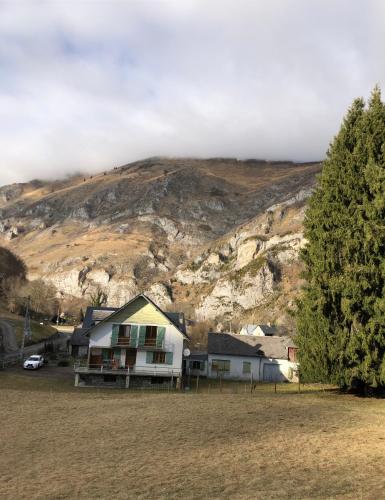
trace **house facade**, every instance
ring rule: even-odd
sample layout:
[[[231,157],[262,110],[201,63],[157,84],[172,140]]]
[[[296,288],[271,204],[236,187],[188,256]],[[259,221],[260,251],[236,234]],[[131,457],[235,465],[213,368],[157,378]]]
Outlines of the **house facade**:
[[[188,338],[181,325],[175,322],[145,295],[139,295],[90,328],[85,334],[89,340],[87,360],[79,360],[75,365],[75,386],[107,386],[126,387],[160,385],[179,386],[182,373],[182,359],[184,346]]]
[[[208,378],[218,378],[259,382],[278,382],[289,381],[294,382],[298,380],[298,365],[296,361],[296,348],[290,337],[250,336],[225,333],[208,333],[208,353],[207,374]]]

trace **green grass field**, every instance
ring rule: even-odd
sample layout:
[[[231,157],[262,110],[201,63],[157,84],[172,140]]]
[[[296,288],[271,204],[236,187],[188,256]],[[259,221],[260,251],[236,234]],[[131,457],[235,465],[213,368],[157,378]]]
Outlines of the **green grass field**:
[[[303,393],[297,394],[295,385],[279,386],[276,395],[273,386],[260,386],[252,395],[226,386],[222,393],[202,389],[202,393],[147,393],[100,389],[74,389],[70,381],[0,371],[0,436],[2,447],[0,456],[1,486],[0,497],[7,499],[62,499],[70,498],[93,499],[129,499],[284,498],[383,498],[385,485],[385,400],[364,399],[306,386]]]

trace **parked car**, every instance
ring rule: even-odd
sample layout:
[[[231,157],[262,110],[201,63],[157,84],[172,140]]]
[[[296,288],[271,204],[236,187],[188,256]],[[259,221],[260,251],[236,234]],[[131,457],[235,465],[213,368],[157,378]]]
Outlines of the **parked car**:
[[[44,357],[41,355],[33,355],[24,361],[23,368],[26,369],[38,369],[43,366],[44,362]]]

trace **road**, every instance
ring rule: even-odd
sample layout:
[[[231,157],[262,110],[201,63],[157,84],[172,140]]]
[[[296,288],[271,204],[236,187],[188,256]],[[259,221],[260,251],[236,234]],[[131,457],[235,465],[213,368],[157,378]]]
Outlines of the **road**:
[[[47,342],[54,344],[57,347],[61,347],[64,351],[67,347],[67,344],[70,337],[69,331],[72,331],[67,327],[59,327],[57,332],[48,338],[38,343],[24,347],[23,357],[35,354],[44,349]],[[20,354],[20,350],[17,341],[13,325],[6,320],[0,319],[0,330],[3,338],[4,358],[7,359],[11,359]]]

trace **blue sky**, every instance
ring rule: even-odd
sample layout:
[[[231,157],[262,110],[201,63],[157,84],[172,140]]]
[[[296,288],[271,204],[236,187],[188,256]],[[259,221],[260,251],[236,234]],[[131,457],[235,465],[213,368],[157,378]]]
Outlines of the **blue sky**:
[[[323,157],[347,107],[355,96],[368,96],[373,86],[385,82],[384,52],[385,2],[374,0],[262,0],[88,1],[0,1],[0,185],[35,178],[54,178],[78,171],[93,172],[153,155],[223,157],[313,160]]]

